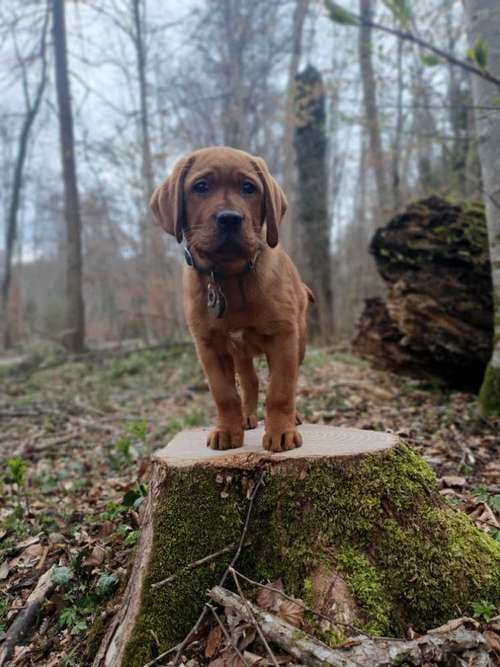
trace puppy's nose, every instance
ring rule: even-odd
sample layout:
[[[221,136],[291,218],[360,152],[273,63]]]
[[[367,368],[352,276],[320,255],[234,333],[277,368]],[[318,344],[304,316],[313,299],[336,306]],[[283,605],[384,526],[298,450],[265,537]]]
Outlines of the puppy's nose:
[[[216,215],[216,219],[217,223],[223,227],[227,228],[240,225],[242,223],[243,219],[242,215],[237,211],[228,209],[220,210]]]

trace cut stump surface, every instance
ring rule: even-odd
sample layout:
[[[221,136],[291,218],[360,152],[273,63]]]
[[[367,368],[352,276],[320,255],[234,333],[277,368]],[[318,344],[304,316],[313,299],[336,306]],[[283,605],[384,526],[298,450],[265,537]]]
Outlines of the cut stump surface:
[[[184,431],[176,435],[168,445],[155,453],[154,460],[171,467],[183,467],[197,465],[208,465],[228,467],[253,466],[266,462],[271,463],[286,460],[349,457],[378,452],[395,446],[398,441],[397,437],[388,433],[346,428],[326,427],[322,425],[302,425],[297,428],[303,437],[303,446],[283,453],[271,453],[263,449],[261,444],[264,431],[262,427],[245,432],[245,439],[243,447],[230,450],[218,451],[207,448],[206,443],[210,429],[201,428]]]
[[[274,455],[261,448],[262,429],[246,432],[244,447],[223,452],[206,448],[207,429],[197,429],[180,433],[152,458],[147,500],[133,566],[121,605],[110,624],[93,665],[139,667],[181,642],[192,627],[207,600],[207,591],[216,586],[232,559],[242,535],[256,478],[265,474],[252,506],[248,531],[236,569],[250,579],[262,583],[282,579],[285,592],[333,619],[330,626],[307,620],[303,631],[317,634],[322,641],[331,642],[353,634],[352,625],[370,634],[403,634],[411,625],[418,633],[439,625],[460,613],[466,615],[477,600],[495,601],[500,594],[500,545],[474,527],[467,516],[449,507],[438,492],[435,476],[424,460],[393,435],[379,432],[311,425],[302,425],[303,447]],[[256,592],[243,584],[250,597]]]

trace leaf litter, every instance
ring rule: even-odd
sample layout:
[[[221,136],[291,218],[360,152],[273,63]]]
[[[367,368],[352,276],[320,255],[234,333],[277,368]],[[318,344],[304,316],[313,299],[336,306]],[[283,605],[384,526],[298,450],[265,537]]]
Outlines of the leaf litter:
[[[54,591],[43,603],[40,623],[25,645],[17,646],[11,661],[17,665],[76,665],[89,663],[96,652],[100,633],[92,632],[110,618],[126,582],[128,561],[137,540],[143,502],[148,490],[143,479],[150,453],[164,445],[180,429],[209,425],[215,416],[212,399],[192,347],[181,345],[66,363],[21,374],[2,372],[0,452],[2,463],[0,513],[0,643],[42,575],[53,566]],[[377,371],[342,348],[309,349],[300,377],[297,407],[306,422],[387,431],[398,435],[423,455],[436,472],[446,501],[466,511],[477,526],[500,541],[500,421],[485,421],[480,417],[474,396],[441,386]],[[231,645],[214,621],[196,654],[187,658],[192,666],[232,667],[243,663],[234,645],[249,665],[271,665],[252,625],[222,615],[222,621],[230,629]],[[304,625],[303,603],[284,598],[282,581],[254,591],[256,603],[300,629]],[[484,634],[492,651],[499,653],[500,622],[494,620],[497,611],[478,608],[477,618],[486,624]],[[275,655],[279,665],[290,662],[289,656]],[[264,365],[259,365],[259,374],[264,376]]]

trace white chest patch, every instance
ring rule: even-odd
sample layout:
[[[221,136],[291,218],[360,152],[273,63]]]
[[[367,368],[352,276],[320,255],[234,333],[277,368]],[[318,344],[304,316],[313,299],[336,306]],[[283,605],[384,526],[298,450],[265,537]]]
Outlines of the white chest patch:
[[[244,333],[244,329],[235,329],[237,330],[232,330],[228,332],[230,338],[234,343],[242,342],[243,337]]]

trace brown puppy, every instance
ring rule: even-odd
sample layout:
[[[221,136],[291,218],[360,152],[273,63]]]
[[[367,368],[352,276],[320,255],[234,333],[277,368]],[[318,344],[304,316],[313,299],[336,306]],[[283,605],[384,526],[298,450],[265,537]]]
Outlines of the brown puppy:
[[[253,356],[266,354],[270,371],[263,448],[275,452],[292,449],[302,444],[301,436],[296,429],[295,398],[299,364],[303,361],[305,349],[306,307],[312,295],[301,279],[289,257],[278,244],[278,226],[287,208],[286,196],[270,174],[265,161],[239,150],[226,147],[214,147],[196,151],[178,162],[170,176],[152,195],[151,208],[162,227],[180,242],[185,238],[186,260],[183,276],[186,317],[217,406],[219,422],[208,438],[208,447],[222,450],[239,447],[243,444],[243,429],[257,427],[258,380],[253,364]],[[235,372],[239,375],[242,396],[237,391]]]

